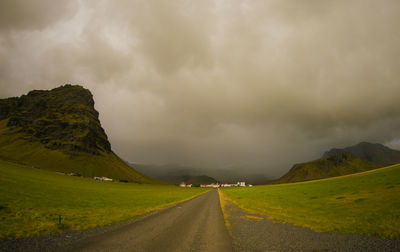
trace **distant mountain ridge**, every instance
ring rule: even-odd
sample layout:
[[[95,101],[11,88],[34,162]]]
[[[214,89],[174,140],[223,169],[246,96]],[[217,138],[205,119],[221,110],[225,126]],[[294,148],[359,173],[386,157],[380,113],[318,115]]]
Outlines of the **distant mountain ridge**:
[[[271,181],[272,179],[262,174],[249,172],[245,169],[234,168],[230,169],[214,168],[202,168],[187,166],[176,164],[168,164],[162,165],[133,163],[125,162],[136,170],[148,176],[167,183],[177,184],[183,181],[185,182],[185,177],[187,176],[195,178],[200,178],[204,176],[210,178],[206,180],[202,179],[205,183],[211,183],[215,181],[226,183],[235,183],[239,181],[244,181],[251,184],[265,184],[266,181]]]
[[[111,178],[143,183],[154,183],[155,181],[137,172],[127,165],[116,155],[112,152],[110,143],[99,121],[99,113],[95,110],[93,97],[90,91],[81,86],[68,84],[51,90],[35,90],[19,97],[0,99],[0,158],[36,167],[54,171],[79,173],[84,176],[105,176]]]
[[[177,166],[169,165],[161,166],[138,164],[132,164],[128,163],[131,167],[144,174],[148,176],[156,179],[160,181],[172,184],[178,184],[184,182],[187,184],[192,184],[196,186],[202,184],[206,184],[218,182],[215,178],[205,175],[199,175],[195,173],[190,169]]]
[[[273,183],[288,183],[306,181],[332,177],[350,174],[374,169],[398,163],[400,163],[400,151],[391,149],[381,144],[377,144],[365,142],[362,142],[356,145],[340,149],[334,148],[324,153],[322,158],[305,163],[295,164],[287,173]]]
[[[395,164],[400,162],[400,151],[391,149],[381,144],[364,142],[359,143],[359,144],[352,146],[340,149],[334,148],[324,153],[323,157],[331,156],[336,155],[340,153],[349,152],[356,156],[372,162],[376,163],[381,166],[387,166]]]

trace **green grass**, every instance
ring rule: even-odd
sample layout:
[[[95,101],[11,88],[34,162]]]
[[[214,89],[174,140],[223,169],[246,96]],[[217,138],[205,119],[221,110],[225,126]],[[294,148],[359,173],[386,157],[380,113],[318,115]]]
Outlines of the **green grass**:
[[[19,128],[11,129],[6,126],[7,119],[0,121],[0,159],[7,160],[17,163],[33,166],[48,170],[70,173],[70,172],[79,173],[85,176],[91,177],[98,176],[104,176],[116,179],[121,179],[139,183],[149,183],[151,184],[162,183],[147,177],[137,172],[122,161],[118,156],[111,152],[102,152],[101,155],[94,155],[82,152],[77,153],[77,155],[73,156],[66,155],[62,150],[51,150],[44,147],[44,145],[37,141],[30,142],[24,139],[25,135],[19,132]]]
[[[90,178],[72,177],[4,161],[0,161],[0,238],[23,237],[58,232],[68,229],[85,229],[126,220],[145,213],[194,196],[207,191],[202,188],[180,188],[176,186],[164,185],[157,185],[96,181]],[[58,215],[62,215],[62,224],[58,225]]]
[[[313,229],[317,231],[349,233],[356,233],[365,235],[399,239],[400,235],[400,165],[388,167],[361,173],[314,181],[275,185],[257,186],[249,188],[226,188],[222,189],[224,196],[243,209],[268,216],[273,219]]]

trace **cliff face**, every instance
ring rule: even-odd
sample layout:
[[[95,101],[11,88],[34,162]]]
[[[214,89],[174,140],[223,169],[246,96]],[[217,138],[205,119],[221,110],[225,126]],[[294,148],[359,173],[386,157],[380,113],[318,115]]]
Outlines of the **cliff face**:
[[[24,140],[32,142],[39,142],[49,149],[59,149],[71,155],[77,152],[83,152],[98,155],[103,151],[110,152],[111,148],[110,144],[98,118],[99,114],[94,108],[94,101],[90,91],[80,86],[67,85],[48,91],[32,91],[18,98],[0,99],[0,120],[8,119],[6,126],[16,130]]]
[[[118,156],[113,153],[105,132],[101,126],[99,119],[99,114],[94,108],[94,100],[90,91],[80,86],[66,85],[47,91],[34,90],[18,98],[0,99],[0,158],[6,160],[53,171],[70,173],[71,172],[90,177],[97,176],[104,176],[119,180],[141,183],[160,183],[141,174],[123,162]]]

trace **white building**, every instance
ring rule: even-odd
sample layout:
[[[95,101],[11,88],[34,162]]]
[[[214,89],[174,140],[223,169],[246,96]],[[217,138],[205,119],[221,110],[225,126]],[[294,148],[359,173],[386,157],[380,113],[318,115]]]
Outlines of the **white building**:
[[[217,184],[211,183],[213,184],[203,184],[199,186],[202,187],[206,187],[219,188],[220,186],[220,184],[216,183]]]
[[[113,181],[113,179],[106,177],[94,177],[95,180],[108,181]]]
[[[229,184],[221,184],[221,187],[231,187],[235,185]]]

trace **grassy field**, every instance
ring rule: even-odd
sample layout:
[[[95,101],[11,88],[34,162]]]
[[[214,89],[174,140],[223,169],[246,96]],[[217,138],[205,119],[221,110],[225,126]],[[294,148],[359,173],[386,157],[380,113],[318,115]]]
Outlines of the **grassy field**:
[[[128,180],[133,182],[153,184],[160,183],[141,174],[134,170],[126,164],[117,156],[111,152],[102,152],[101,155],[94,155],[83,152],[78,152],[74,156],[67,155],[61,150],[51,150],[47,148],[37,140],[31,142],[24,139],[25,135],[21,133],[19,128],[12,129],[6,126],[7,120],[2,120],[0,123],[0,159],[22,164],[26,164],[48,170],[53,171],[59,171],[67,173],[74,172],[90,177],[97,176],[104,176],[116,179],[121,179]]]
[[[225,188],[221,190],[225,197],[244,209],[256,213],[266,215],[273,219],[313,229],[317,231],[334,231],[344,233],[353,233],[390,238],[400,239],[400,165],[396,165],[366,172],[327,179],[289,184],[258,186],[247,188]]]
[[[69,229],[85,229],[117,222],[124,221],[147,212],[194,196],[207,191],[202,188],[181,188],[174,186],[95,181],[89,178],[71,177],[8,162],[0,161],[0,238],[15,237],[22,237],[57,232]],[[62,225],[58,224],[59,215],[62,215]]]

